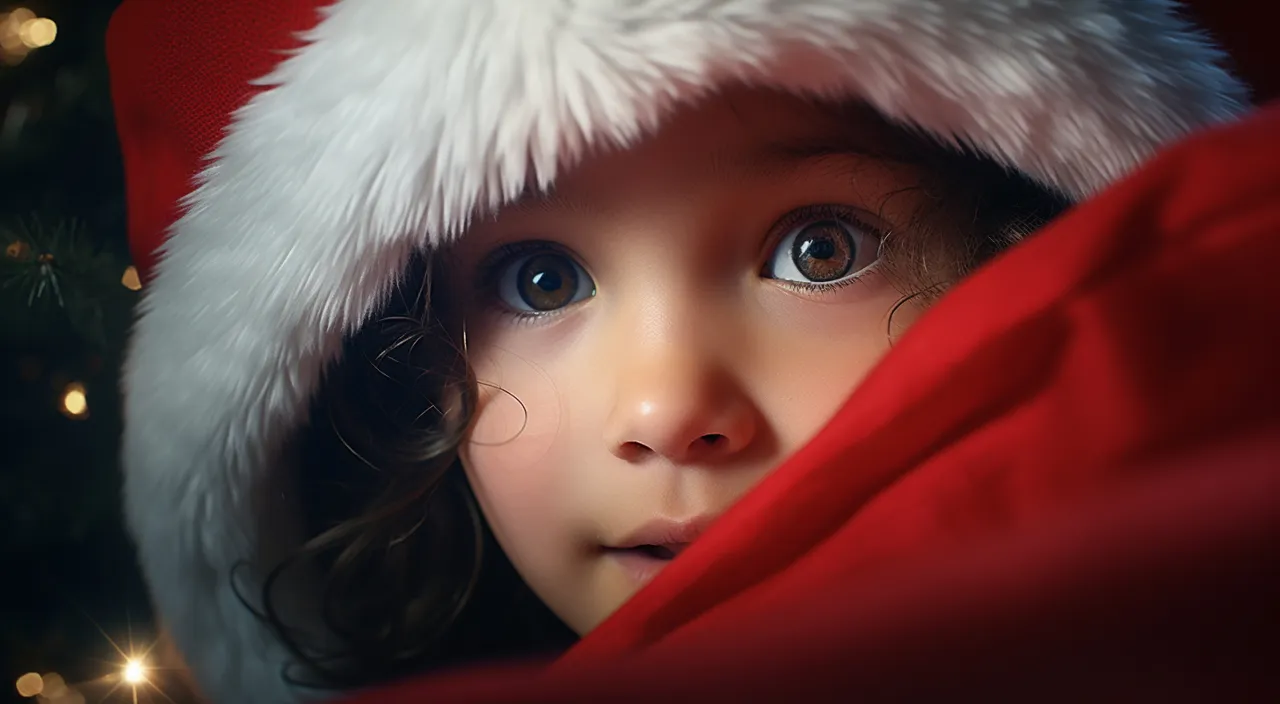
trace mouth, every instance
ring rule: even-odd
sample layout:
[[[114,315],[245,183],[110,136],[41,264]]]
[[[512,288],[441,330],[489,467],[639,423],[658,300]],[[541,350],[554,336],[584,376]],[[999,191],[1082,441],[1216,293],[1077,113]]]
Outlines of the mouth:
[[[637,581],[646,582],[684,551],[702,534],[711,521],[707,516],[683,520],[658,520],[649,522],[624,539],[604,547],[605,553],[612,557]]]
[[[658,560],[672,560],[687,547],[689,543],[673,543],[669,544],[646,544],[623,548],[608,548],[606,552],[615,553],[631,553],[641,557]]]
[[[636,586],[642,586],[650,581],[670,563],[688,544],[669,544],[655,545],[648,544],[622,548],[606,548],[605,553]]]
[[[676,555],[702,535],[713,519],[709,516],[697,516],[686,519],[658,519],[650,521],[620,540],[606,547],[613,549],[641,549],[650,550],[656,548],[669,550]]]

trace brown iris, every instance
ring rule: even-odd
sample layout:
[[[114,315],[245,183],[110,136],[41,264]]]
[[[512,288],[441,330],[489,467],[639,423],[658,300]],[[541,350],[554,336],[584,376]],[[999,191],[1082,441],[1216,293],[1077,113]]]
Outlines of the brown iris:
[[[828,282],[837,280],[848,274],[856,261],[855,245],[847,229],[835,220],[823,220],[811,224],[803,228],[796,236],[791,253],[792,260],[800,273],[812,282]]]
[[[519,296],[534,311],[549,311],[561,308],[572,302],[578,286],[578,275],[575,265],[565,256],[553,253],[535,255],[527,260],[518,270],[516,286]]]

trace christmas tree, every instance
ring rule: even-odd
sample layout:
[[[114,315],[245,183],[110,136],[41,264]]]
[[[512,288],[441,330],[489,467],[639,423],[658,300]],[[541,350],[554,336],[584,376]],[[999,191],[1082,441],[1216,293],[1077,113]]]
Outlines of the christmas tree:
[[[10,587],[0,620],[0,661],[11,684],[5,697],[36,696],[47,702],[97,701],[116,688],[105,701],[155,698],[144,672],[123,670],[130,650],[142,651],[155,638],[145,594],[121,520],[118,451],[121,424],[118,372],[138,285],[126,247],[122,173],[102,43],[108,20],[119,0],[37,0],[8,7],[0,0],[0,414],[3,449],[0,473],[0,542]]]

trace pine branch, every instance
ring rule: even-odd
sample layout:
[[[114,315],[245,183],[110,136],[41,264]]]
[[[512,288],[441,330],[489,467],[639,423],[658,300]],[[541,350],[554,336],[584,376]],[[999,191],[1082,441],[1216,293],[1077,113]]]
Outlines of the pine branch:
[[[42,336],[64,324],[87,342],[100,348],[108,344],[104,320],[107,306],[131,306],[133,296],[119,281],[126,267],[114,257],[100,251],[79,221],[69,218],[54,218],[32,215],[0,228],[0,245],[5,246],[5,255],[0,261],[0,319],[9,323],[5,326],[20,336]]]

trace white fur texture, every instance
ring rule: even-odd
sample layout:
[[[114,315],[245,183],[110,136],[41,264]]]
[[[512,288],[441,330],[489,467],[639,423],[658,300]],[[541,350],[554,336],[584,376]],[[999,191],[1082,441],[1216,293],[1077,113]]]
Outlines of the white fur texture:
[[[159,612],[208,695],[220,703],[286,702],[309,697],[280,678],[287,652],[234,595],[231,569],[243,561],[241,592],[253,603],[272,542],[286,542],[288,514],[276,486],[284,445],[303,420],[324,366],[334,361],[344,337],[361,326],[392,287],[414,249],[444,241],[465,230],[471,216],[516,197],[531,180],[548,185],[590,145],[628,145],[655,128],[669,110],[734,80],[827,97],[860,97],[891,118],[914,124],[944,140],[967,145],[1075,197],[1085,196],[1127,172],[1165,142],[1240,112],[1244,91],[1214,63],[1221,57],[1157,0],[336,0],[298,50],[261,82],[269,87],[241,108],[188,199],[142,303],[127,362],[125,458],[127,514]]]

